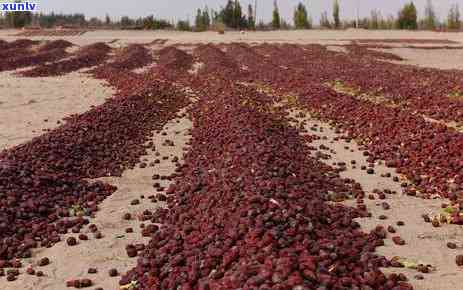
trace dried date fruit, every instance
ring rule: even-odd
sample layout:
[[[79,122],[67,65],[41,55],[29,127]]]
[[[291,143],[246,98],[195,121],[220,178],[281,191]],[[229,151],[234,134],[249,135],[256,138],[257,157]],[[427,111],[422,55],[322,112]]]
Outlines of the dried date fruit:
[[[118,271],[116,271],[118,270],[113,268],[108,271],[110,277],[114,277],[119,275]]]
[[[463,255],[457,255],[455,259],[456,264],[459,266],[463,266]]]
[[[76,238],[72,237],[70,237],[66,239],[66,242],[68,246],[73,246],[77,245],[77,241]]]
[[[448,242],[447,245],[448,248],[451,249],[456,249],[457,247],[457,245],[456,244],[452,242]]]
[[[43,258],[41,258],[38,263],[39,266],[46,266],[50,264],[50,262],[49,258],[45,257]]]

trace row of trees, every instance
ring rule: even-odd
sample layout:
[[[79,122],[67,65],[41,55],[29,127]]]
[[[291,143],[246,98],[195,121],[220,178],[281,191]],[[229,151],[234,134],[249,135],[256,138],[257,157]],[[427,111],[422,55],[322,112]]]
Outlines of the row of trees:
[[[440,21],[437,16],[435,9],[431,0],[428,0],[424,10],[424,16],[422,19],[418,19],[418,15],[417,10],[413,2],[408,3],[400,10],[396,19],[392,15],[384,19],[379,10],[375,10],[371,11],[371,16],[368,18],[364,18],[359,21],[359,27],[370,29],[408,29],[415,30],[413,29],[434,30],[460,30],[461,28],[460,10],[458,4],[451,5],[447,18],[443,21]]]
[[[454,30],[458,30],[461,28],[460,13],[459,7],[457,3],[450,8],[447,24],[448,29]]]
[[[112,21],[108,14],[104,20],[95,17],[88,20],[86,19],[84,14],[57,14],[53,13],[47,14],[33,14],[29,12],[8,12],[0,16],[0,27],[6,27],[19,28],[27,26],[50,28],[59,26],[84,28],[89,27],[106,27],[128,29],[161,29],[174,28],[176,26],[165,20],[157,19],[152,15],[146,17],[134,19],[126,16],[122,17],[119,21]]]
[[[326,11],[322,12],[321,16],[320,17],[320,27],[326,28],[330,28],[339,29],[343,27],[340,17],[340,8],[338,0],[334,0],[333,5],[333,21],[329,20],[328,14]]]
[[[203,9],[198,9],[196,14],[195,21],[195,27],[196,31],[204,31],[208,29],[212,26],[216,26],[222,24],[227,27],[235,29],[248,29],[252,30],[256,28],[256,26],[254,10],[251,4],[248,5],[247,10],[247,16],[243,13],[241,5],[239,1],[235,0],[236,1],[229,0],[226,6],[217,11],[208,8],[207,6]]]
[[[333,0],[332,19],[330,19],[326,11],[322,12],[320,19],[320,27],[335,29],[354,27],[369,29],[422,29],[433,30],[438,29],[457,30],[461,30],[460,10],[458,4],[451,5],[447,18],[444,22],[440,22],[438,18],[431,0],[427,0],[423,19],[418,20],[418,13],[413,1],[405,4],[396,17],[391,15],[386,18],[383,17],[378,9],[372,10],[370,17],[366,17],[355,21],[341,21],[339,0]],[[248,8],[247,19],[243,14],[239,0],[228,0],[227,5],[218,13],[212,12],[214,22],[221,22],[228,27],[238,29],[287,29],[293,27],[297,29],[308,29],[313,28],[312,19],[309,15],[308,9],[301,1],[294,9],[293,19],[294,27],[290,25],[281,18],[277,0],[274,0],[273,6],[272,19],[269,24],[260,23],[256,25],[256,18],[251,5]],[[203,31],[208,29],[208,23],[196,21],[196,30]],[[204,12],[199,9],[196,20],[200,19]]]
[[[242,7],[239,0],[228,0],[226,6],[221,9],[218,13],[214,13],[214,18],[215,22],[222,23],[226,26],[231,28],[238,29],[255,29],[255,15],[254,10],[251,4],[248,5],[247,11],[247,15],[243,14]]]
[[[308,7],[301,2],[295,7],[293,15],[293,26],[286,22],[281,16],[277,1],[274,0],[273,6],[272,19],[270,23],[256,22],[256,8],[249,4],[245,14],[239,0],[227,0],[226,5],[218,10],[211,9],[207,7],[197,10],[193,25],[187,20],[181,20],[176,23],[150,16],[136,19],[125,16],[118,21],[114,21],[107,15],[104,20],[93,18],[87,20],[83,14],[48,14],[24,12],[8,12],[0,16],[0,27],[11,27],[38,26],[47,28],[59,26],[88,27],[100,27],[130,29],[170,29],[203,31],[220,27],[227,27],[233,29],[258,30],[269,29],[309,29],[313,27]],[[325,10],[320,17],[320,27],[338,29],[342,28],[357,27],[369,29],[424,29],[433,30],[438,29],[461,30],[460,10],[458,4],[452,5],[445,21],[440,21],[437,16],[431,0],[427,0],[423,18],[419,20],[417,10],[412,1],[404,5],[396,17],[390,15],[385,19],[377,9],[372,10],[370,16],[354,21],[341,21],[339,0],[333,0],[332,18]]]

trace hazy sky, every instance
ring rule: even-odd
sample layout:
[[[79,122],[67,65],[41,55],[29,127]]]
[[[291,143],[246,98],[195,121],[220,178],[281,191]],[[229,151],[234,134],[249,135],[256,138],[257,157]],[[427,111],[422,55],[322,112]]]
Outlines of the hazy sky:
[[[207,5],[211,8],[217,9],[226,3],[226,0],[133,0],[129,1],[109,0],[35,0],[39,5],[41,11],[46,12],[59,12],[70,13],[79,12],[84,13],[89,17],[97,16],[102,18],[107,13],[116,18],[126,15],[131,17],[146,16],[152,14],[170,20],[175,20],[189,17],[192,21],[194,18],[194,11],[198,8],[203,7]],[[390,14],[396,15],[400,7],[410,0],[339,0],[341,7],[341,17],[355,19],[357,3],[358,1],[360,7],[359,11],[361,17],[370,15],[370,11],[375,8],[380,9],[384,17]],[[309,11],[316,23],[322,11],[327,11],[331,16],[332,0],[314,0],[310,1],[304,0],[300,2],[308,3]],[[432,0],[438,15],[441,19],[445,17],[451,4],[455,3],[459,4],[461,9],[463,8],[463,0]],[[262,19],[266,21],[270,20],[273,6],[273,0],[258,0],[258,12],[257,16],[258,20]],[[281,16],[291,21],[294,7],[301,1],[298,0],[278,0]],[[418,9],[419,14],[422,15],[427,0],[413,0]],[[254,3],[254,0],[241,0],[242,7],[246,7],[250,3]]]

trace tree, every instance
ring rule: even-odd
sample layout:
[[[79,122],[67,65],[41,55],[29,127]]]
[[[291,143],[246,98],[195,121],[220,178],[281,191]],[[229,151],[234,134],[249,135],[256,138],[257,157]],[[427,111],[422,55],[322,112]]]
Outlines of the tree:
[[[32,13],[28,11],[23,12],[21,11],[16,11],[14,12],[7,12],[5,15],[6,20],[7,24],[11,27],[17,28],[21,28],[26,26],[30,24],[32,21]],[[20,3],[23,1],[17,0],[14,2],[16,3]]]
[[[202,16],[203,25],[204,25],[206,30],[210,27],[211,23],[211,20],[208,7],[206,6],[203,11]]]
[[[45,28],[49,28],[53,27],[57,25],[68,25],[82,27],[86,26],[87,22],[83,14],[56,14],[52,12],[50,14],[46,14],[40,13],[34,15],[34,19],[35,23]]]
[[[110,16],[107,14],[106,13],[105,20],[105,24],[106,26],[110,26],[112,21],[111,20]]]
[[[234,8],[233,13],[233,25],[232,27],[239,29],[241,28],[242,20],[242,9],[239,1],[237,0],[235,0]]]
[[[178,21],[176,26],[179,31],[190,31],[192,30],[190,24],[191,23],[187,20],[180,20]]]
[[[389,15],[385,21],[384,22],[384,27],[383,25],[382,29],[394,29],[395,27],[396,20],[394,16],[393,15]]]
[[[272,15],[272,27],[275,29],[280,29],[281,25],[281,22],[279,10],[276,0],[274,0],[274,7]]]
[[[92,27],[98,27],[102,26],[103,23],[102,22],[99,18],[95,17],[93,17],[88,21],[88,25]]]
[[[221,22],[227,26],[233,28],[237,29],[241,28],[245,28],[248,26],[246,17],[243,16],[242,9],[239,1],[237,0],[231,1],[233,0],[228,0],[227,5],[223,8],[222,8],[220,12],[214,16],[214,22],[218,23]]]
[[[418,25],[417,24],[417,11],[415,6],[413,2],[404,5],[398,16],[398,28],[401,29],[405,29],[416,30]]]
[[[142,19],[141,20],[143,28],[143,29],[147,30],[156,29],[155,24],[155,20],[153,15],[150,15]]]
[[[338,0],[334,0],[333,9],[334,29],[339,29],[340,27],[341,22],[340,19],[340,9]]]
[[[228,0],[227,5],[222,10],[220,14],[225,25],[229,27],[233,27],[234,25],[234,3],[232,0]]]
[[[0,27],[4,27],[7,26],[6,19],[5,15],[2,13],[0,13]]]
[[[300,2],[297,6],[294,12],[294,18],[293,16],[294,24],[296,29],[305,29],[310,28],[310,27],[307,14],[307,10],[305,6],[305,5]]]
[[[320,21],[320,26],[324,28],[331,28],[331,26],[330,22],[328,18],[328,15],[326,11],[325,11],[321,14]]]
[[[206,29],[204,22],[203,14],[202,10],[198,8],[197,11],[195,19],[195,30],[201,32],[201,31],[205,31]]]
[[[378,29],[380,28],[380,24],[382,20],[382,17],[380,11],[377,9],[373,9],[371,12],[371,17],[367,28],[370,29]]]
[[[251,4],[248,5],[247,20],[248,28],[255,31],[256,25],[254,17],[254,13],[253,8]]]
[[[208,30],[211,24],[211,18],[210,16],[208,7],[206,6],[203,10],[199,9],[197,9],[197,11],[195,19],[195,30],[198,31],[204,31]]]
[[[430,0],[428,0],[425,9],[424,14],[425,12],[425,16],[423,24],[424,28],[430,30],[434,30],[436,27],[437,23],[437,19],[434,7],[433,8],[432,1]]]
[[[123,16],[122,18],[121,16],[120,24],[122,28],[128,28],[134,25],[135,23],[135,21],[131,19],[127,16]]]
[[[448,29],[453,30],[459,30],[461,27],[460,17],[460,13],[458,4],[453,4],[455,5],[452,5],[449,11],[448,17],[447,21]]]
[[[156,30],[159,29],[170,29],[174,27],[174,25],[168,21],[163,19],[154,19],[154,20],[153,24],[152,29]]]

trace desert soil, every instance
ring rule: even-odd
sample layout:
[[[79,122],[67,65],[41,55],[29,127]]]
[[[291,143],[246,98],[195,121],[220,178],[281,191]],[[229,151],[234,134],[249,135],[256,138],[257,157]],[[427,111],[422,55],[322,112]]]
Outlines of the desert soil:
[[[46,130],[58,127],[64,118],[72,114],[87,112],[91,107],[104,103],[105,99],[113,96],[113,90],[109,87],[103,85],[102,81],[93,79],[81,73],[73,73],[61,77],[27,78],[21,77],[12,72],[0,72],[0,151],[26,142],[35,137],[44,134]]]
[[[80,241],[77,246],[69,247],[62,242],[49,249],[39,249],[26,264],[35,262],[42,257],[50,257],[51,265],[42,268],[46,277],[22,275],[15,283],[0,279],[0,289],[63,289],[67,280],[79,278],[90,278],[105,289],[117,289],[118,278],[109,277],[108,270],[115,267],[122,274],[136,264],[136,259],[127,258],[124,247],[130,243],[140,243],[140,222],[134,218],[128,221],[122,220],[122,215],[127,212],[135,216],[146,209],[153,210],[163,204],[149,202],[147,197],[157,193],[152,186],[152,173],[164,175],[172,173],[175,167],[171,160],[174,155],[181,158],[189,138],[188,131],[192,124],[188,118],[179,116],[164,127],[168,135],[153,134],[153,141],[161,156],[168,156],[169,160],[163,160],[152,152],[143,158],[149,163],[158,157],[162,162],[152,167],[128,169],[120,178],[109,177],[104,180],[117,186],[118,190],[100,205],[100,210],[92,221],[103,234],[103,239],[96,239],[89,233],[89,241]],[[455,265],[454,258],[457,253],[463,253],[463,247],[452,251],[445,246],[450,241],[461,243],[463,235],[463,227],[454,225],[434,228],[420,217],[425,213],[439,213],[442,200],[424,200],[401,195],[401,186],[390,178],[379,177],[381,173],[390,173],[394,177],[395,171],[377,163],[374,175],[369,175],[359,167],[367,164],[364,156],[355,142],[333,141],[337,135],[329,125],[308,116],[304,119],[309,133],[327,138],[314,141],[313,146],[326,145],[331,151],[322,151],[332,157],[326,161],[330,166],[334,162],[346,162],[347,168],[341,176],[352,178],[361,183],[367,194],[376,189],[388,189],[399,193],[388,195],[386,200],[365,200],[366,204],[373,217],[358,220],[366,232],[379,225],[393,225],[406,244],[402,246],[393,245],[390,233],[385,241],[385,246],[378,248],[378,253],[390,258],[399,256],[410,261],[433,265],[437,270],[424,276],[424,280],[416,280],[417,270],[403,269],[385,269],[386,272],[398,270],[407,274],[417,290],[444,290],[459,289],[463,281],[463,270]],[[23,78],[9,72],[0,74],[0,150],[21,144],[59,125],[57,122],[70,115],[87,111],[94,105],[100,104],[113,95],[113,90],[100,81],[95,80],[81,72],[62,77],[42,78]],[[351,30],[342,32],[334,31],[315,31],[236,33],[221,35],[211,32],[204,33],[100,31],[89,32],[81,36],[64,38],[78,45],[83,45],[99,41],[107,42],[117,39],[114,45],[123,45],[127,43],[148,43],[156,39],[169,39],[168,44],[219,42],[280,42],[338,44],[348,43],[348,39],[373,38],[399,38],[448,39],[463,42],[463,33],[402,32],[398,31],[364,31]],[[390,51],[406,58],[405,63],[447,69],[461,69],[463,65],[463,50],[418,50],[403,48],[395,48]],[[17,31],[1,30],[0,39],[13,40]],[[175,142],[173,147],[161,145],[167,138]],[[98,274],[87,274],[88,267],[98,268]],[[392,207],[386,211],[379,205],[385,201]],[[140,205],[130,206],[132,199],[140,199]],[[129,226],[135,230],[131,235],[124,232]],[[387,220],[378,220],[379,215],[387,215]],[[351,168],[351,159],[356,161],[356,168]],[[396,226],[397,221],[403,221],[405,226]],[[324,130],[311,130],[314,125]],[[168,186],[167,181],[161,181],[163,186]],[[354,201],[346,201],[351,206]],[[35,39],[51,39],[41,37]]]

